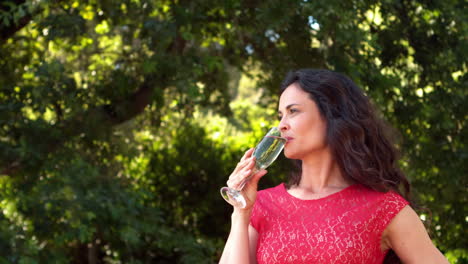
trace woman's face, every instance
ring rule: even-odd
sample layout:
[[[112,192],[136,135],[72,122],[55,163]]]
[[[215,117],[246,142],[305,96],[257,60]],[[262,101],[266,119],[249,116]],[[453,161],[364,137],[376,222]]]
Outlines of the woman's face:
[[[304,160],[308,155],[315,155],[327,149],[326,138],[326,122],[322,117],[316,104],[310,97],[308,93],[303,90],[295,82],[285,89],[280,98],[279,103],[279,111],[280,123],[278,127],[281,131],[282,136],[288,139],[284,149],[284,153],[287,158]]]

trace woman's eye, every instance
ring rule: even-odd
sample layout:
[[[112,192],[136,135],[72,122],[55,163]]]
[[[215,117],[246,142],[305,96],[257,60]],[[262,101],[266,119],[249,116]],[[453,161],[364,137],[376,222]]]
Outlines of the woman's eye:
[[[280,122],[282,118],[282,117],[283,116],[279,116],[277,117]]]
[[[292,113],[298,112],[298,110],[296,109],[291,108],[289,112]]]

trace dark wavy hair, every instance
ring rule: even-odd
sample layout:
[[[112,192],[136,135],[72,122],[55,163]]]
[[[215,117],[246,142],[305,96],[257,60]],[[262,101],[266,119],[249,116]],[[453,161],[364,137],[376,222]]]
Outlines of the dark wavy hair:
[[[389,133],[392,129],[377,115],[377,111],[363,91],[350,79],[342,74],[328,70],[318,69],[302,69],[288,73],[281,85],[281,93],[289,86],[294,83],[298,84],[303,91],[309,93],[310,97],[316,104],[327,125],[326,139],[344,177],[380,192],[395,191],[401,195],[410,202],[410,183],[398,167],[398,153]],[[296,169],[290,176],[288,187],[299,184],[301,177],[301,161],[293,159]],[[387,255],[384,263],[401,263],[392,251]]]

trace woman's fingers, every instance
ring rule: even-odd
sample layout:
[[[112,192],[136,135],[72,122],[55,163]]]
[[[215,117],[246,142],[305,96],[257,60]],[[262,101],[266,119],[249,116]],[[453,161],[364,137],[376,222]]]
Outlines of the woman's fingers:
[[[238,186],[251,175],[255,165],[255,159],[254,157],[250,157],[245,159],[239,163],[234,171],[230,176],[227,182],[227,185],[232,188],[237,189]]]
[[[238,162],[236,167],[231,175],[231,176],[235,174],[241,170],[243,168],[249,163],[251,158],[252,158],[252,154],[254,149],[252,148],[245,152],[245,153],[239,162]]]
[[[256,186],[258,183],[261,177],[263,177],[266,173],[267,175],[267,170],[263,169],[264,170],[261,170],[257,172],[253,175],[252,174],[252,179],[248,182],[254,184]]]
[[[254,150],[254,148],[250,148],[252,149],[247,150],[241,159],[240,163],[241,162],[247,159],[248,158],[250,158]]]
[[[246,170],[237,174],[237,176],[229,179],[227,183],[228,187],[238,190],[240,185],[251,176],[252,171],[250,170]]]
[[[229,180],[236,180],[236,179],[240,180],[245,177],[244,174],[247,174],[247,177],[255,165],[255,161],[253,157],[248,159],[247,159],[239,164],[231,175],[230,174]]]

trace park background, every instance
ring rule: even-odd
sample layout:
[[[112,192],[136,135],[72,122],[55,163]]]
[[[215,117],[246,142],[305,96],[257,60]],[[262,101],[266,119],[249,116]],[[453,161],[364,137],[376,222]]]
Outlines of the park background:
[[[382,115],[397,131],[398,146],[402,154],[400,165],[414,186],[413,194],[420,207],[418,211],[436,245],[452,263],[468,263],[467,146],[467,2],[454,0],[349,0],[195,0],[86,0],[5,0],[0,2],[0,263],[217,263],[229,230],[231,207],[222,200],[218,192],[244,151],[255,144],[271,125],[275,125],[279,82],[289,70],[300,68],[327,68],[347,74],[370,96]],[[261,181],[260,188],[270,187],[286,179],[288,162],[281,156]]]

